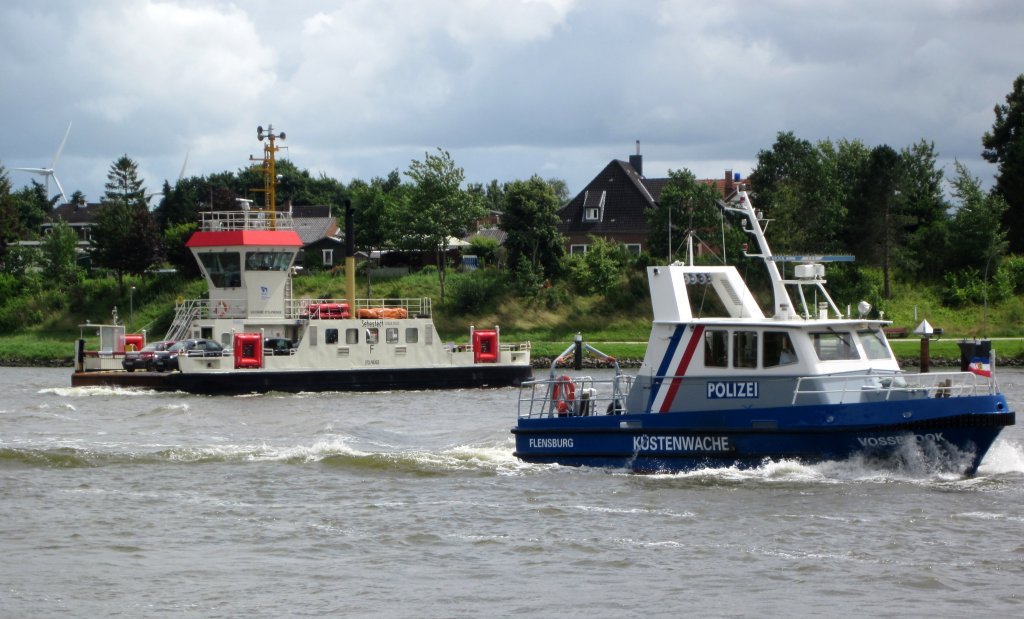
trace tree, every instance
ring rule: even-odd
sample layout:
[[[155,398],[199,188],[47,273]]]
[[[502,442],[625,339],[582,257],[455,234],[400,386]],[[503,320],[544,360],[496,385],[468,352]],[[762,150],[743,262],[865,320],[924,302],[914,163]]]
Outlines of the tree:
[[[82,271],[77,262],[78,235],[64,220],[59,220],[52,227],[41,243],[42,262],[43,273],[49,282],[64,290],[76,285],[81,281]]]
[[[557,229],[559,221],[557,214],[559,206],[558,199],[550,184],[536,175],[525,181],[519,180],[509,183],[505,189],[504,211],[499,227],[507,233],[505,244],[509,266],[516,273],[521,261],[528,262],[533,272],[543,280],[557,274],[564,251],[564,241]]]
[[[791,132],[778,133],[777,139],[771,150],[759,152],[757,165],[750,178],[755,203],[772,221],[772,248],[782,252],[837,251],[842,249],[841,238],[846,217],[844,184],[848,186],[857,174],[857,161],[862,149],[858,143],[840,143],[838,149],[827,140],[815,145],[806,140],[799,139]]]
[[[949,206],[943,195],[944,172],[937,162],[938,156],[932,143],[922,140],[917,143],[900,151],[899,177],[898,181],[903,213],[902,247],[900,270],[908,274],[936,279],[942,275],[945,265],[941,257],[949,241]]]
[[[560,207],[568,203],[572,196],[571,196],[568,185],[564,179],[552,178],[545,180],[551,187],[556,196]]]
[[[29,238],[37,238],[41,225],[46,219],[50,212],[50,202],[47,197],[45,186],[32,178],[29,186],[24,187],[13,194],[14,206],[18,213],[22,236]]]
[[[423,161],[413,160],[405,174],[414,182],[403,205],[401,217],[406,232],[406,238],[422,249],[436,252],[441,300],[445,299],[445,257],[450,238],[457,238],[465,235],[486,212],[478,195],[460,188],[465,178],[463,169],[456,166],[448,152],[438,148],[436,156],[426,153]]]
[[[985,133],[982,139],[984,148],[982,155],[988,162],[998,164],[998,169],[994,191],[1004,199],[1008,206],[1004,219],[1009,229],[1010,250],[1016,253],[1024,252],[1024,74],[1020,74],[1014,81],[1012,92],[1006,95],[1005,104],[995,106],[994,111],[996,118],[991,131]]]
[[[137,174],[137,164],[126,155],[112,163],[105,186],[106,191],[97,214],[90,238],[92,255],[95,264],[113,270],[118,281],[119,291],[123,296],[123,274],[140,274],[157,262],[160,256],[160,237],[154,220],[148,209],[143,183]]]
[[[851,219],[866,222],[861,236],[854,249],[858,256],[863,256],[868,263],[880,266],[883,271],[884,298],[891,299],[891,284],[894,255],[901,246],[905,221],[902,195],[900,191],[899,153],[887,145],[881,145],[872,150],[861,184],[858,198],[851,207]]]
[[[4,264],[5,257],[7,253],[8,246],[20,237],[21,229],[14,198],[11,194],[11,185],[5,169],[0,164],[0,265]]]
[[[1008,249],[1008,231],[1002,222],[1004,213],[1008,206],[1001,196],[993,193],[987,194],[981,188],[980,180],[971,176],[966,166],[956,161],[957,176],[951,180],[953,193],[959,204],[953,219],[953,227],[957,232],[952,238],[949,267],[954,270],[980,266],[983,260],[986,281],[989,274],[994,273],[998,260]]]
[[[647,212],[650,229],[648,246],[652,255],[660,257],[671,257],[670,261],[679,257],[679,251],[685,241],[687,231],[692,230],[701,238],[705,239],[709,245],[716,246],[711,236],[720,230],[722,225],[721,213],[717,203],[722,199],[716,188],[709,184],[698,182],[693,173],[686,169],[669,171],[669,179],[660,195],[657,208]]]

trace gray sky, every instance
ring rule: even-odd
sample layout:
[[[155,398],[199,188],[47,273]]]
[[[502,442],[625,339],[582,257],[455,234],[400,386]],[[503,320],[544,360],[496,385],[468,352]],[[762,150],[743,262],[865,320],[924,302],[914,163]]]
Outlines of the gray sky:
[[[640,139],[646,177],[663,177],[671,169],[688,168],[701,178],[721,176],[726,168],[748,175],[759,150],[770,148],[778,131],[791,131],[803,139],[854,139],[901,149],[923,138],[934,142],[949,176],[957,158],[988,185],[996,168],[980,159],[981,137],[994,121],[993,106],[1002,102],[1024,67],[1024,4],[1016,0],[755,1],[623,0],[168,0],[24,0],[0,5],[0,110],[3,120],[0,161],[17,189],[34,177],[12,167],[48,167],[70,121],[74,123],[56,171],[68,196],[77,189],[98,202],[111,163],[123,153],[136,160],[149,191],[158,191],[165,179],[174,182],[188,153],[187,176],[239,170],[261,151],[255,127],[270,124],[287,134],[285,155],[301,168],[346,182],[382,176],[439,147],[448,150],[471,182],[505,181],[537,175],[564,179],[575,194],[612,159],[626,159]]]

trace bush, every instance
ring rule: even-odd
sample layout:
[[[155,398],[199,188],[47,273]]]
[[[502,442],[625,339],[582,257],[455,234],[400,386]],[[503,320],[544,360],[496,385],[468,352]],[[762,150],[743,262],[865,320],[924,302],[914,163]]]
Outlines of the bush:
[[[981,272],[975,268],[969,268],[959,271],[948,272],[944,278],[944,286],[942,292],[943,303],[952,307],[964,307],[970,305],[990,304],[999,302],[1011,296],[1013,288],[1010,279],[1010,273],[1006,270],[998,270],[994,276],[986,283]]]
[[[504,292],[508,286],[507,277],[498,271],[481,270],[470,274],[449,276],[447,304],[452,311],[461,314],[476,314],[492,312],[496,307],[499,300],[504,297]]]
[[[1007,283],[1011,286],[1014,293],[1024,293],[1024,256],[1018,255],[1010,255],[1003,258],[1000,262],[997,272],[1003,274],[1002,276],[1006,278]]]
[[[43,322],[44,313],[36,299],[32,297],[16,297],[8,300],[0,309],[0,333],[9,334],[24,330]]]

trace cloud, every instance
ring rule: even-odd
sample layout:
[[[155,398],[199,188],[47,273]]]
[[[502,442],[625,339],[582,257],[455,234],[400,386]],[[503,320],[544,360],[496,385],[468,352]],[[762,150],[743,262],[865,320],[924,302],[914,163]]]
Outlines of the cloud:
[[[47,164],[69,120],[76,121],[59,171],[63,183],[98,199],[109,163],[125,152],[137,160],[150,188],[176,178],[186,152],[190,153],[187,175],[242,169],[259,149],[254,128],[271,124],[288,134],[286,155],[301,167],[346,181],[385,175],[438,146],[448,149],[474,182],[557,175],[576,191],[613,158],[626,158],[640,139],[650,176],[686,166],[700,176],[720,176],[727,167],[748,174],[759,150],[770,148],[778,131],[792,131],[804,139],[854,139],[901,148],[922,139],[933,140],[945,162],[957,156],[987,180],[995,172],[980,161],[980,138],[993,122],[992,109],[1012,87],[1024,49],[1024,14],[1013,1],[865,1],[810,4],[793,0],[742,2],[575,0],[309,0],[299,3],[254,0],[237,4],[219,0],[99,0],[91,2],[47,1],[0,5],[0,18],[10,32],[1,40],[0,105],[11,125],[0,145],[0,162],[8,167]]]

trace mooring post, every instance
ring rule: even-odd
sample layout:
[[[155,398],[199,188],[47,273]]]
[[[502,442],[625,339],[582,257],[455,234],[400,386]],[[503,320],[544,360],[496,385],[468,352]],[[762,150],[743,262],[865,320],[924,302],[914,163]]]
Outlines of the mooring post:
[[[929,344],[929,335],[922,335],[920,347],[920,372],[925,373],[929,372],[930,357]]]

